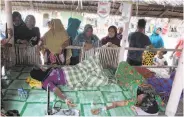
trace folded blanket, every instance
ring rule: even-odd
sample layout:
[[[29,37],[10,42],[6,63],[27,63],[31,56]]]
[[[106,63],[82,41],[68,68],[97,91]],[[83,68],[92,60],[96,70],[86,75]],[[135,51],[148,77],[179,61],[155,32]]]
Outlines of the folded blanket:
[[[109,84],[108,83],[108,77],[104,72],[101,64],[99,60],[98,56],[92,56],[78,64],[74,66],[66,66],[62,68],[65,74],[65,77],[67,81],[69,87],[75,90],[86,87],[95,87],[105,85]]]
[[[169,69],[167,68],[148,68],[149,70],[155,73],[155,77],[158,78],[170,78]]]

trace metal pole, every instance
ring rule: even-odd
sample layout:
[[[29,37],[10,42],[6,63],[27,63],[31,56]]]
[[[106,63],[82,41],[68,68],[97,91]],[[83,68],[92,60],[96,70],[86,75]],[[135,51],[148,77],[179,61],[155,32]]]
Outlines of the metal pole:
[[[128,35],[129,25],[130,21],[132,12],[132,4],[131,4],[130,8],[131,6],[130,10],[131,9],[129,12],[131,12],[130,15],[130,19],[129,17],[128,22],[125,23],[123,35],[123,39],[121,41],[121,46],[119,56],[119,62],[124,61],[125,48],[127,40],[128,40]]]
[[[5,0],[5,6],[6,18],[7,24],[7,28],[10,28],[14,31],[13,29],[13,25],[12,14],[12,8],[11,1]],[[10,41],[11,44],[14,44],[14,34]],[[13,32],[13,33],[14,33],[15,32]]]
[[[173,82],[172,89],[170,94],[169,101],[168,101],[165,113],[168,116],[174,116],[176,113],[180,99],[181,93],[182,95],[182,90],[184,89],[183,78],[184,78],[183,71],[184,70],[183,67],[183,56],[184,52],[182,52],[181,59],[180,57],[178,68],[177,68],[175,77]]]

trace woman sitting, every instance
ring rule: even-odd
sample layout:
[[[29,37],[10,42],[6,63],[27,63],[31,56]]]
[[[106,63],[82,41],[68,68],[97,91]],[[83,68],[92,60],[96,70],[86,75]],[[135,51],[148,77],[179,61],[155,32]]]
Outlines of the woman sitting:
[[[120,47],[120,41],[121,41],[117,36],[117,28],[114,26],[110,26],[108,29],[108,36],[104,37],[102,40],[102,45],[105,45],[107,47]]]

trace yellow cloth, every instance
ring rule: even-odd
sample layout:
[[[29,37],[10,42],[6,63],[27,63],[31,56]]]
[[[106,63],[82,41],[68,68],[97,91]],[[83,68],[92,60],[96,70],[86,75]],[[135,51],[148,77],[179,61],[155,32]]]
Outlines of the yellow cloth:
[[[42,87],[42,83],[41,82],[30,77],[29,77],[25,80],[27,81],[25,82],[29,84],[31,88],[34,87]]]
[[[59,50],[62,45],[63,44],[68,40],[68,36],[67,33],[64,28],[60,20],[61,19],[52,19],[51,21],[51,25],[52,29],[51,29],[47,32],[46,33],[44,36],[44,47],[49,49],[51,52],[55,54],[58,53]]]

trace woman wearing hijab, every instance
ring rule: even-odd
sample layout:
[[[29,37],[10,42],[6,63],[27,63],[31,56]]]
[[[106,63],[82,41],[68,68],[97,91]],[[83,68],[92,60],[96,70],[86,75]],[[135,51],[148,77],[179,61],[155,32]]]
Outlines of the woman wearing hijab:
[[[102,73],[103,71],[103,69],[100,63],[99,57],[98,56],[94,56],[85,60],[74,66],[65,66],[61,68],[50,68],[46,70],[44,70],[38,67],[32,69],[30,73],[31,78],[33,78],[33,79],[41,82],[41,87],[40,86],[37,88],[41,88],[42,87],[42,89],[47,90],[48,87],[49,89],[49,90],[54,92],[60,99],[65,100],[68,105],[72,105],[70,101],[71,100],[68,100],[66,95],[57,87],[60,86],[65,86],[69,88],[74,90],[78,90],[88,87],[97,87],[107,85],[109,82],[107,75]]]
[[[153,45],[154,48],[163,48],[164,47],[164,43],[162,37],[161,38],[160,34],[162,30],[161,27],[155,27],[151,36],[149,37],[152,45]]]
[[[73,45],[78,46],[82,46],[80,47],[84,46],[85,50],[88,50],[94,47],[99,47],[101,45],[99,39],[96,35],[93,34],[93,30],[92,25],[88,24],[86,26],[85,24],[84,31],[78,35],[75,39],[73,43]]]
[[[108,29],[108,36],[104,37],[102,40],[102,45],[106,45],[108,47],[114,47],[115,44],[116,47],[120,47],[120,41],[121,41],[117,36],[117,28],[114,26],[110,26]]]
[[[62,24],[60,19],[52,19],[51,22],[51,27],[49,31],[45,33],[45,34],[41,40],[39,44],[39,46],[42,45],[42,53],[47,56],[46,61],[46,62],[54,64],[56,63],[59,64],[68,64],[70,63],[70,59],[72,55],[71,54],[71,50],[64,50],[69,44],[68,36],[67,33],[64,28]]]
[[[78,35],[78,31],[81,21],[77,19],[73,18],[69,18],[68,21],[68,25],[67,32],[70,38],[70,44],[73,45],[73,42],[77,35]],[[77,65],[75,64],[79,63],[79,50],[72,50],[71,65]]]
[[[65,85],[66,83],[66,81],[64,77],[64,73],[63,70],[55,68],[54,70],[54,68],[50,68],[46,70],[45,71],[39,68],[35,68],[30,72],[30,76],[35,79],[41,82],[42,82],[42,88],[46,90],[47,88],[47,86],[49,86],[49,90],[54,92],[58,97],[64,100],[65,100],[66,104],[70,106],[74,106],[76,105],[72,104],[72,102],[68,99],[67,98],[61,91],[57,86],[58,85]],[[59,73],[59,77],[58,75]]]
[[[15,13],[14,11],[12,15],[13,19],[14,31],[14,36],[15,44],[25,44],[29,42],[28,34],[29,30],[28,29],[23,21],[20,13],[15,11]]]
[[[29,42],[31,46],[37,45],[40,38],[40,32],[38,27],[35,27],[36,21],[34,16],[32,15],[28,15],[25,20],[25,23],[27,27],[29,30],[29,32],[27,36],[29,37],[26,37],[30,39],[30,41]]]

